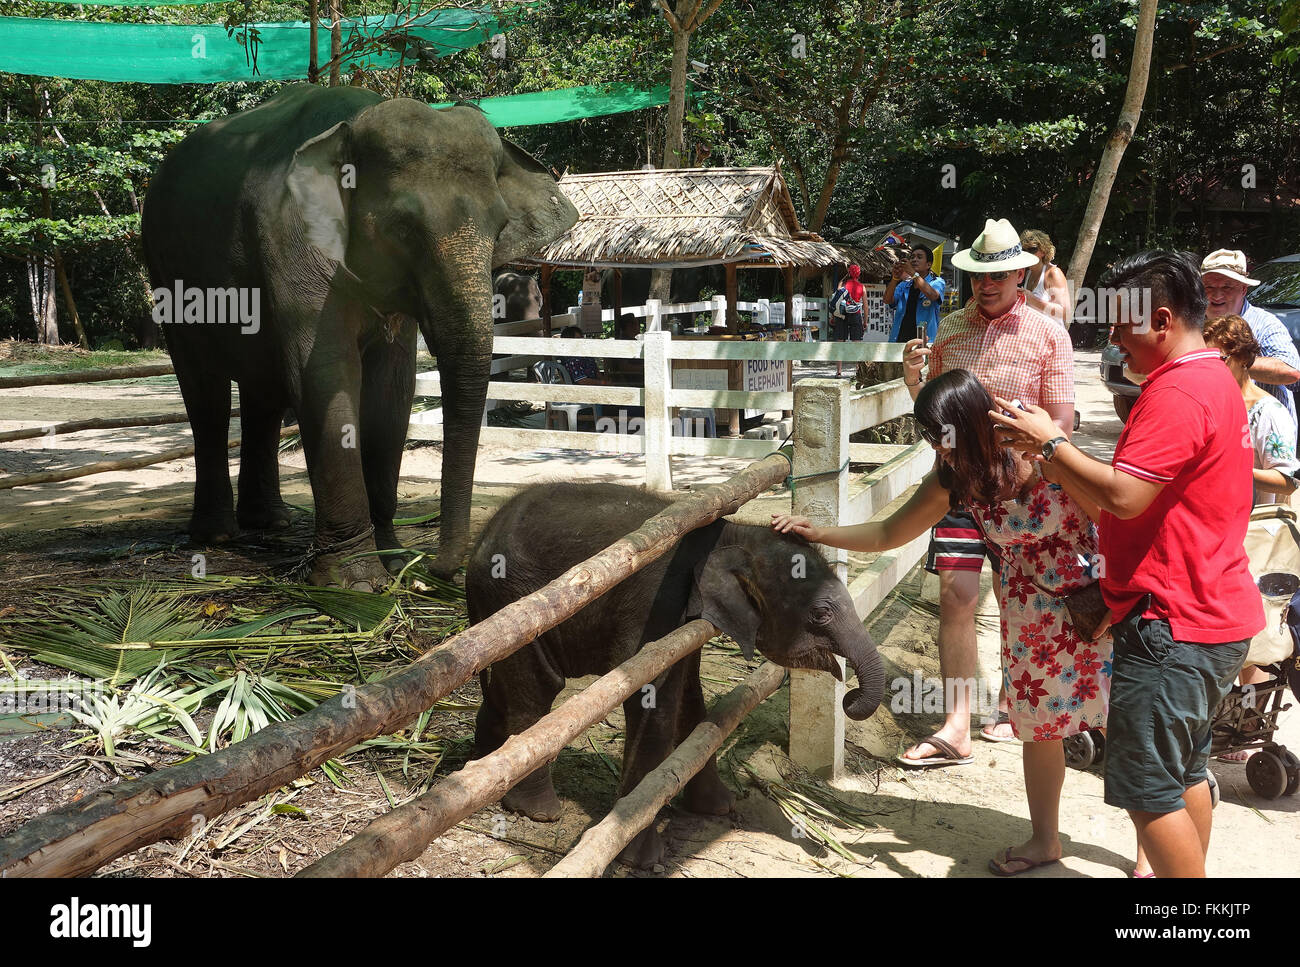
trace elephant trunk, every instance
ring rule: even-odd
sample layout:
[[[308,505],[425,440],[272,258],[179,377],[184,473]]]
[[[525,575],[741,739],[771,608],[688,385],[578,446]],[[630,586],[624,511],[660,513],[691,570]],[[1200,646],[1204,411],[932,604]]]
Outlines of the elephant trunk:
[[[869,718],[883,699],[885,686],[883,662],[878,651],[865,632],[859,628],[859,633],[842,639],[846,643],[840,653],[854,671],[858,686],[845,694],[842,705],[845,713],[850,719],[861,720]]]
[[[448,332],[445,325],[435,332],[434,327],[422,321],[421,328],[427,343],[436,355],[440,377],[443,417],[443,446],[440,509],[440,548],[431,569],[439,577],[449,577],[463,562],[469,544],[470,514],[475,466],[481,425],[484,413],[491,361],[490,295],[482,311],[483,319],[477,323],[487,333],[476,333],[458,344],[456,332]],[[470,320],[454,320],[465,324]]]

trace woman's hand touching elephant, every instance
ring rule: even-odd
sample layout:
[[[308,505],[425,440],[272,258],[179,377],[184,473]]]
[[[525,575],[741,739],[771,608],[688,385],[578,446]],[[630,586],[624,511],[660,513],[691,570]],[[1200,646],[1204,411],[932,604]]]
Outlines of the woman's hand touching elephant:
[[[812,543],[824,543],[822,529],[812,524],[810,520],[805,517],[783,514],[772,514],[772,528],[779,533],[793,533],[804,538]]]

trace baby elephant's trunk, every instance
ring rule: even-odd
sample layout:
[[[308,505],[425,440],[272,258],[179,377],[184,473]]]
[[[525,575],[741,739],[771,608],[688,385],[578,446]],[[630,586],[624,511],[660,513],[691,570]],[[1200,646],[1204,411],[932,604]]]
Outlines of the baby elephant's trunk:
[[[845,694],[843,701],[844,712],[850,719],[861,720],[869,718],[881,702],[885,691],[884,670],[881,655],[863,630],[860,635],[848,637],[842,654],[854,672],[858,686]]]

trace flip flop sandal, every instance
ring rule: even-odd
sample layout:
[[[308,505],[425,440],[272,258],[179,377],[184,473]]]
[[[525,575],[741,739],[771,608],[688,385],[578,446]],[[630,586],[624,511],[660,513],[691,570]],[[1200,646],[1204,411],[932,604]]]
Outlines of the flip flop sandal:
[[[897,762],[909,768],[933,767],[968,764],[973,762],[973,755],[963,756],[951,744],[935,735],[931,735],[916,743],[917,746],[925,744],[929,744],[939,751],[940,755],[934,755],[921,758],[908,758],[901,754],[895,757]]]
[[[1010,725],[1009,711],[999,710],[995,722],[981,728],[980,733],[981,738],[987,741],[994,742],[1019,742],[1021,740],[1014,736],[999,736],[993,735],[987,730],[1002,725]]]
[[[1012,847],[1007,847],[1001,859],[994,858],[990,860],[988,865],[990,872],[997,876],[1004,877],[1010,877],[1019,875],[1033,869],[1060,863],[1060,858],[1036,862],[1024,857],[1012,856]],[[1026,864],[1023,869],[1011,870],[1004,869],[1007,865],[1012,863]]]

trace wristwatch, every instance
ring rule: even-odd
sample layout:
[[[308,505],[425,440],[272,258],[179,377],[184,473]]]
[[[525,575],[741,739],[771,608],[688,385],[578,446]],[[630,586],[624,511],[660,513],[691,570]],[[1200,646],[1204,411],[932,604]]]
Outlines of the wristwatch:
[[[1060,444],[1068,442],[1067,438],[1063,436],[1058,436],[1042,445],[1041,450],[1042,455],[1045,461],[1050,462],[1053,458],[1056,451]]]

